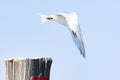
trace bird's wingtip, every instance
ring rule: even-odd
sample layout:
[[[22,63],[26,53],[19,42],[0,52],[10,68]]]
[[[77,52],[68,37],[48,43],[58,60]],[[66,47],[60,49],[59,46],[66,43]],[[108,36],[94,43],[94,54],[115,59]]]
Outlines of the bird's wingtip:
[[[79,50],[83,58],[86,58],[85,49],[82,49],[82,51],[79,47]]]
[[[82,54],[83,58],[85,59],[86,58],[85,54]]]

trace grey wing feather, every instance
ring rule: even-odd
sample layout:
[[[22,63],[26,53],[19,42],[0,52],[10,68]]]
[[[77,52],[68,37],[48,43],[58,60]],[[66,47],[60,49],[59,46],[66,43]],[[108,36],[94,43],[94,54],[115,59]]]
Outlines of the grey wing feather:
[[[82,56],[85,58],[85,49],[84,44],[82,38],[80,29],[79,24],[78,26],[77,24],[75,29],[70,32],[72,32],[72,36],[73,40],[77,46]],[[75,36],[76,33],[77,36]]]

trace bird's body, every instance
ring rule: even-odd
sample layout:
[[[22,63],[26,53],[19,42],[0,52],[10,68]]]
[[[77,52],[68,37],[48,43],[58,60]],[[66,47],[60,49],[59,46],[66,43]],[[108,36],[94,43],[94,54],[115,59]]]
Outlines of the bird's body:
[[[70,30],[73,40],[77,46],[83,57],[85,58],[85,50],[84,45],[81,34],[80,27],[78,23],[78,19],[76,13],[74,12],[70,12],[72,13],[59,13],[55,15],[51,15],[47,16],[45,15],[41,15],[42,21],[43,22],[51,21],[55,21],[59,23],[60,24],[64,25],[65,26]]]

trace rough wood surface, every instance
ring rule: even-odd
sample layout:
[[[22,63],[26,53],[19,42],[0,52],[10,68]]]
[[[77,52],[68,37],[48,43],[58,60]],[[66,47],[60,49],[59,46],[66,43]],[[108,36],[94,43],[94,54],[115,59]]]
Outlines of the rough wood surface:
[[[30,58],[23,59],[17,58],[19,59],[15,58],[11,58],[13,59],[5,59],[5,80],[32,80],[30,79],[34,76],[44,76],[48,78],[48,80],[51,78],[49,78],[50,74],[50,70],[52,62],[52,59],[50,58],[38,58],[28,59]]]

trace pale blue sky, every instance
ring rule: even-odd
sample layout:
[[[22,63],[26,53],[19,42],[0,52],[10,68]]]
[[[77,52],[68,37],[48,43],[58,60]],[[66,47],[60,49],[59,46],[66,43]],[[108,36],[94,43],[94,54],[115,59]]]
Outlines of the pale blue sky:
[[[0,55],[1,53],[0,60],[0,77],[2,77],[2,80],[4,79],[4,65],[3,60],[4,58],[17,57],[44,57],[48,56],[53,58],[53,63],[51,69],[51,80],[120,80],[120,0],[46,0],[11,0],[1,0],[0,3]],[[86,59],[83,59],[74,43],[68,30],[63,26],[53,22],[49,22],[45,24],[42,24],[41,21],[40,17],[37,15],[38,13],[43,14],[53,14],[61,12],[72,12],[70,11],[75,11],[78,15],[79,20],[79,24],[81,25],[82,32],[86,50]]]

